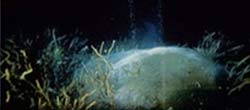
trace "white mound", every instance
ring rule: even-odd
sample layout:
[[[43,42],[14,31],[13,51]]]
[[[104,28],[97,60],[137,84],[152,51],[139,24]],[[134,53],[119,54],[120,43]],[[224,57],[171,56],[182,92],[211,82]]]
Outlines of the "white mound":
[[[206,89],[212,89],[215,85],[215,76],[217,72],[217,65],[213,62],[207,59],[198,53],[198,52],[188,48],[180,47],[156,47],[151,49],[133,50],[126,53],[127,54],[119,53],[115,54],[113,58],[111,54],[110,60],[113,67],[110,72],[110,82],[113,87],[114,91],[114,96],[115,106],[118,108],[125,108],[130,109],[138,107],[149,108],[153,107],[159,104],[163,104],[171,102],[171,98],[179,92],[195,88]],[[97,92],[96,97],[102,92]],[[119,57],[117,60],[117,55]]]

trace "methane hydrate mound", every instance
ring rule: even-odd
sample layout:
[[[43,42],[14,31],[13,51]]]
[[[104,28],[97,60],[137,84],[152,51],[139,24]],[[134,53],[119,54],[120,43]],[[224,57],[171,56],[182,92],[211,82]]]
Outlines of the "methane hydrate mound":
[[[116,52],[106,55],[102,55],[95,49],[96,55],[93,55],[87,63],[83,64],[80,68],[75,71],[75,79],[76,81],[85,85],[84,91],[86,92],[95,91],[90,100],[96,100],[99,104],[103,103],[102,107],[106,104],[114,105],[117,109],[127,109],[144,108],[149,109],[160,105],[163,106],[173,102],[173,97],[177,96],[179,92],[187,91],[195,89],[208,90],[212,90],[216,88],[215,79],[216,75],[218,72],[218,65],[195,49],[183,47],[169,46],[170,47],[161,46],[145,49],[134,49],[123,52]]]

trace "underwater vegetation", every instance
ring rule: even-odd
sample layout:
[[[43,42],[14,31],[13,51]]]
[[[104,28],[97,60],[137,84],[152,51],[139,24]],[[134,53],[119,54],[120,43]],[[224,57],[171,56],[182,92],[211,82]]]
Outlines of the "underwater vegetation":
[[[54,29],[47,31],[45,35],[46,40],[40,50],[34,49],[35,45],[42,40],[38,39],[36,40],[22,39],[25,41],[18,41],[14,38],[7,38],[2,42],[1,51],[1,102],[1,108],[9,109],[13,106],[19,106],[23,109],[54,110],[78,110],[101,109],[141,109],[192,110],[224,109],[228,110],[237,109],[232,106],[234,101],[227,102],[233,95],[238,94],[249,86],[250,82],[249,71],[250,73],[250,54],[236,61],[231,59],[219,60],[221,57],[235,53],[243,47],[243,45],[239,45],[231,47],[227,47],[222,39],[215,38],[219,36],[215,32],[206,34],[201,42],[199,42],[197,47],[191,47],[187,45],[167,45],[161,42],[154,41],[155,45],[145,46],[144,42],[148,43],[150,40],[123,39],[103,42],[98,45],[89,44],[87,39],[76,35],[70,36],[66,35],[62,36],[57,36]]]

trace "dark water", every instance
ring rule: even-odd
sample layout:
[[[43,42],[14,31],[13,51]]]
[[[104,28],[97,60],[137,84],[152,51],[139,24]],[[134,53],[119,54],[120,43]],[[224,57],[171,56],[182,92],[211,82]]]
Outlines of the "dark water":
[[[40,33],[49,27],[55,27],[64,32],[61,33],[71,32],[78,28],[82,31],[90,33],[96,37],[96,39],[101,38],[108,38],[111,36],[118,36],[123,33],[127,33],[127,30],[130,25],[129,16],[131,8],[134,12],[137,22],[158,20],[157,17],[158,10],[156,6],[158,1],[161,1],[162,8],[161,12],[162,20],[156,22],[163,22],[164,30],[166,33],[167,39],[171,41],[191,41],[197,39],[203,34],[205,30],[214,31],[220,31],[236,40],[239,39],[243,40],[245,36],[250,36],[246,27],[249,25],[249,16],[247,16],[249,8],[246,3],[240,2],[236,3],[224,0],[220,1],[213,0],[211,1],[186,1],[172,0],[168,1],[162,0],[134,0],[133,7],[129,7],[129,4],[127,0],[115,1],[117,0],[104,1],[94,0],[82,2],[83,1],[57,1],[41,0],[35,1],[29,0],[25,1],[11,0],[4,0],[2,3],[2,29],[3,34],[16,33],[20,32],[29,33]]]

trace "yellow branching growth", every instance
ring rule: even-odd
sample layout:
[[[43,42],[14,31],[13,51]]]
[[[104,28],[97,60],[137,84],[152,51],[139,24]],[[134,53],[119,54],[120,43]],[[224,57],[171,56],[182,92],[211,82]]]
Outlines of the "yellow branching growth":
[[[96,67],[95,72],[100,73],[95,75],[97,76],[93,77],[89,77],[88,81],[87,82],[91,85],[99,91],[97,92],[102,92],[99,94],[101,94],[100,98],[105,100],[109,102],[109,104],[111,107],[111,109],[114,109],[114,95],[115,95],[114,91],[110,82],[110,70],[112,67],[112,66],[108,60],[102,55],[104,48],[103,49],[104,41],[101,46],[98,50],[93,46],[91,46],[92,49],[94,53],[97,57],[95,61]],[[109,55],[114,47],[115,41],[113,41],[113,42],[110,48],[109,48],[107,53],[105,52],[108,56]],[[97,103],[99,102],[94,102]],[[92,103],[94,103],[93,101]],[[99,61],[101,62],[98,62]]]
[[[33,72],[33,67],[32,69],[31,64],[27,64],[29,65],[27,66],[26,67],[27,70],[23,72],[21,76],[20,75],[20,80],[25,80],[25,76]]]
[[[247,85],[250,85],[250,78],[248,77],[244,77],[246,74],[250,72],[250,64],[246,62],[248,62],[249,59],[250,61],[250,55],[249,55],[245,57],[241,60],[237,62],[233,62],[233,66],[228,70],[227,70],[230,76],[229,77],[229,78],[233,78],[233,76],[236,76],[237,77],[234,82],[235,86],[235,87],[232,88],[228,93],[228,95],[230,95],[234,92],[240,91],[241,89]],[[230,61],[229,63],[231,63]],[[227,67],[226,69],[228,69]]]
[[[9,59],[10,57],[10,53],[9,52],[2,49],[1,50],[5,55],[6,53],[6,56],[1,63],[1,65],[4,61],[5,62],[10,65],[12,64],[10,60]]]
[[[51,103],[47,89],[49,88],[47,87],[45,82],[43,85],[43,87],[41,87],[40,83],[37,79],[36,81],[36,86],[37,88],[36,89],[37,93],[41,94],[46,101],[47,104],[48,102],[48,106],[51,106]],[[39,104],[38,103],[38,105],[39,105]]]
[[[96,103],[92,103],[96,101],[93,101],[89,103],[86,102],[87,98],[92,95],[95,91],[96,90],[91,91],[90,93],[80,94],[79,93],[79,97],[75,97],[70,94],[74,91],[71,90],[75,88],[74,86],[76,86],[75,83],[71,83],[70,85],[63,87],[60,91],[62,92],[54,99],[53,100],[55,104],[54,107],[55,108],[62,110],[83,110],[88,108],[86,107],[91,107]],[[70,88],[72,89],[69,89]]]
[[[5,101],[7,104],[10,100],[10,91],[6,91],[6,97]]]
[[[6,95],[5,103],[10,103],[11,98],[21,98],[21,100],[30,100],[30,109],[47,110],[53,110],[51,109],[60,110],[86,110],[90,109],[98,103],[92,100],[87,100],[91,95],[95,93],[96,89],[88,93],[85,93],[81,91],[77,91],[76,87],[77,88],[83,88],[84,86],[73,81],[67,85],[66,83],[63,87],[57,88],[51,88],[48,81],[52,79],[45,78],[46,74],[50,74],[47,70],[43,71],[43,73],[39,73],[35,76],[29,77],[28,76],[34,75],[31,73],[38,72],[33,68],[37,65],[30,63],[29,58],[28,49],[22,49],[15,45],[15,41],[11,40],[8,41],[12,43],[4,49],[1,48],[1,57],[3,57],[3,60],[1,60],[0,64],[3,69],[1,69],[1,77],[11,88],[4,91]],[[54,54],[58,54],[64,51],[60,48],[57,48]],[[23,88],[26,84],[29,89]],[[104,51],[101,48],[100,51]],[[45,62],[49,64],[51,62]],[[37,106],[39,108],[33,108]],[[103,49],[104,42],[102,46]],[[41,68],[46,68],[45,66]]]
[[[113,39],[111,47],[108,49],[108,55],[111,53],[115,45],[116,41],[114,40]]]
[[[234,92],[239,91],[244,87],[247,85],[250,85],[250,78],[246,78],[244,79],[243,79],[242,83],[241,83],[235,87],[231,89],[228,93],[228,95],[230,95]]]
[[[6,68],[5,71],[5,75],[4,73],[5,79],[6,81],[11,82],[10,79],[11,75],[9,71],[10,70]]]
[[[96,101],[91,102],[88,106],[87,106],[85,110],[89,110],[90,108],[96,104]]]
[[[1,75],[1,79],[4,78],[7,83],[8,83],[10,87],[11,88],[6,90],[6,98],[5,102],[8,103],[10,102],[10,97],[13,92],[16,93],[21,93],[17,96],[12,96],[14,97],[18,97],[23,98],[22,92],[19,87],[18,83],[24,84],[20,82],[22,80],[29,84],[31,84],[30,86],[32,86],[32,84],[30,81],[25,79],[25,76],[32,73],[33,71],[32,64],[28,62],[28,57],[24,49],[22,49],[19,51],[16,49],[18,48],[11,39],[10,41],[12,42],[13,46],[6,46],[6,49],[2,49],[1,47],[1,54],[4,58],[1,62],[0,64],[3,69],[1,69]],[[4,72],[2,72],[3,71],[4,69]]]

